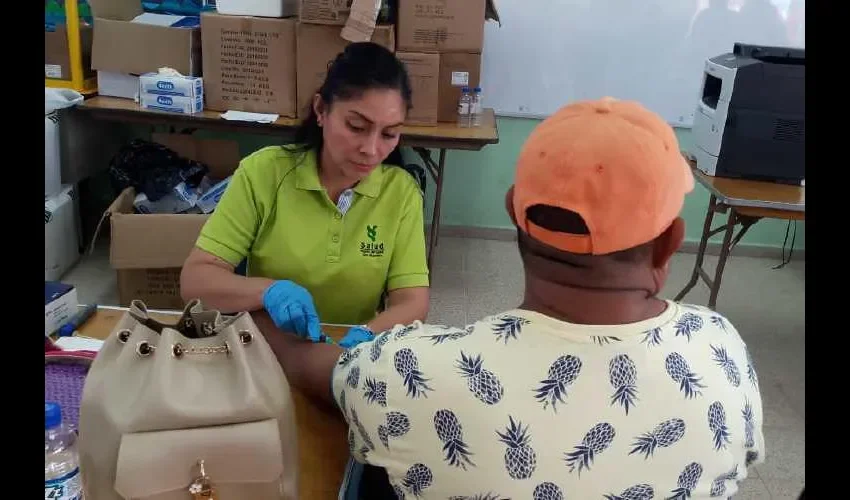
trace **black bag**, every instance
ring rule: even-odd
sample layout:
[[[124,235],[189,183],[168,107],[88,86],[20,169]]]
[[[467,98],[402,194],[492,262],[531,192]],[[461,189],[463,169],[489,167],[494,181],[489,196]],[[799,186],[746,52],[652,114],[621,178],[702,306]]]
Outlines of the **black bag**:
[[[208,171],[208,167],[199,162],[181,157],[177,153],[162,145],[137,138],[122,148],[110,161],[109,173],[114,187],[119,191],[132,187],[139,193],[144,193],[150,201],[156,201],[168,194],[181,182],[185,182],[190,187],[197,187],[200,182]]]

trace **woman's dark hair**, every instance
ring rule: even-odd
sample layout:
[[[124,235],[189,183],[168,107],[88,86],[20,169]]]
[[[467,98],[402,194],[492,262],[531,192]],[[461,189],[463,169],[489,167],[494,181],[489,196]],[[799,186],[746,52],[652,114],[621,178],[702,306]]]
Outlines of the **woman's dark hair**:
[[[351,43],[329,65],[325,81],[317,91],[326,107],[331,107],[334,101],[356,98],[366,91],[374,89],[384,89],[399,90],[408,110],[411,106],[412,93],[406,69],[390,50],[371,42]],[[311,98],[309,114],[296,130],[294,139],[296,151],[321,150],[323,143],[322,129],[318,125],[317,117]]]

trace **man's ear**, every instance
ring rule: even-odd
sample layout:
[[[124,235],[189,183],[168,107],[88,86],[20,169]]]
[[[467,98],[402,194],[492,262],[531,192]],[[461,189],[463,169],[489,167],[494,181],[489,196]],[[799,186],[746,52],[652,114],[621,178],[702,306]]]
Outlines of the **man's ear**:
[[[666,267],[675,252],[679,250],[683,242],[685,234],[685,225],[684,221],[681,217],[677,217],[671,224],[655,241],[653,247],[653,267],[657,269]]]
[[[514,185],[511,185],[507,192],[505,196],[505,206],[509,216],[514,226],[518,225],[515,215],[513,199],[514,199]]]

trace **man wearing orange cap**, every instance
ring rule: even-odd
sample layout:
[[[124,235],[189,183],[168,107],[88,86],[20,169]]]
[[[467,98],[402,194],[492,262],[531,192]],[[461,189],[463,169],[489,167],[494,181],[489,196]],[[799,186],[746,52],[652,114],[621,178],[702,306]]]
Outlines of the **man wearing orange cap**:
[[[697,499],[734,496],[752,464],[763,460],[762,407],[755,370],[742,338],[724,317],[706,308],[678,304],[658,297],[667,277],[669,261],[684,238],[684,222],[678,215],[694,182],[671,129],[663,120],[634,102],[604,100],[571,104],[544,121],[530,135],[519,158],[515,183],[506,196],[507,209],[518,230],[518,244],[526,275],[525,299],[517,309],[497,314],[460,329],[416,323],[397,327],[345,353],[330,345],[306,344],[276,350],[288,372],[304,367],[295,383],[323,398],[332,397],[350,425],[349,442],[355,460],[385,469],[398,498],[469,499]]]

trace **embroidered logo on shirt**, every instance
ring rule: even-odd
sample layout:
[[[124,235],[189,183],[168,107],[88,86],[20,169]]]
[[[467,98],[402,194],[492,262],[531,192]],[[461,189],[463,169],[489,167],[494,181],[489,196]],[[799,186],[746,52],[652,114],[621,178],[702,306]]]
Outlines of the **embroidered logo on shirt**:
[[[366,236],[369,241],[361,241],[360,248],[361,255],[365,257],[382,257],[384,253],[384,242],[377,242],[377,225],[366,225]]]

